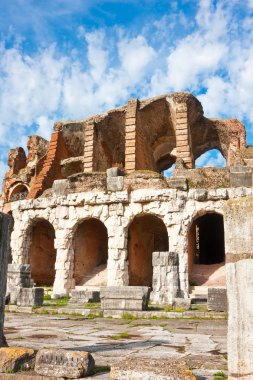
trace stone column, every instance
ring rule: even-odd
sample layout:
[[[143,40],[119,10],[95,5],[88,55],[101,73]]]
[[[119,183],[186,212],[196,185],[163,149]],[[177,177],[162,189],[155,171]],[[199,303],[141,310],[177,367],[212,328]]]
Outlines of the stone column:
[[[129,280],[128,277],[127,249],[127,229],[119,225],[107,225],[108,235],[108,260],[107,264],[108,272],[108,277],[107,286],[119,286],[128,285]],[[118,218],[119,224],[120,222],[120,218]],[[115,218],[111,218],[112,221]],[[113,222],[117,221],[117,217],[115,221]]]
[[[228,358],[229,380],[248,380],[253,379],[253,281],[253,197],[245,197],[245,198],[230,200],[225,204],[224,211],[225,242],[226,252],[227,295],[228,297]]]
[[[5,296],[6,291],[7,271],[7,266],[9,246],[9,233],[10,233],[9,229],[11,218],[7,215],[0,213],[0,270],[0,347],[7,345],[3,332],[4,316]]]
[[[57,251],[56,257],[55,270],[55,279],[53,287],[53,295],[55,298],[69,295],[70,292],[74,285],[73,273],[74,257],[73,245],[71,231],[67,230],[56,230],[56,236],[54,245]]]
[[[153,282],[152,284],[153,290],[151,294],[152,301],[157,304],[161,304],[172,305],[179,292],[179,269],[178,254],[173,252],[153,252],[152,256],[153,274]]]

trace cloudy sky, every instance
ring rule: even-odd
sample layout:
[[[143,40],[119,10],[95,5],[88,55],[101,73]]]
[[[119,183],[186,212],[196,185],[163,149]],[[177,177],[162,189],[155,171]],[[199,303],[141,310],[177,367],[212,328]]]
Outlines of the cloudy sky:
[[[76,119],[104,111],[125,103],[129,97],[144,98],[177,91],[191,91],[203,104],[206,116],[241,118],[247,127],[248,144],[253,144],[253,0],[184,0],[178,1],[163,0],[0,0],[0,176],[6,169],[5,164],[9,147],[26,146],[26,139],[28,134],[37,134],[49,138],[54,121],[61,119]],[[221,164],[221,157],[208,154],[200,163]]]

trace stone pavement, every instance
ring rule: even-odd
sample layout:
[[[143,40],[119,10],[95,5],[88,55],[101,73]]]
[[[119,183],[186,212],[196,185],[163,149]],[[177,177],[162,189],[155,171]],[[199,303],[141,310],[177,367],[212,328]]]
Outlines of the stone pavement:
[[[227,324],[226,320],[178,319],[119,319],[101,318],[89,319],[82,317],[51,315],[42,315],[34,314],[30,315],[18,313],[6,313],[5,334],[10,346],[19,345],[37,349],[53,347],[88,351],[92,353],[97,366],[110,366],[124,360],[135,359],[144,360],[151,359],[157,361],[157,365],[167,360],[176,360],[186,362],[188,366],[194,370],[199,379],[214,379],[213,373],[227,370],[226,354],[227,350],[226,346]],[[109,371],[96,375],[95,378],[104,379],[109,379]]]

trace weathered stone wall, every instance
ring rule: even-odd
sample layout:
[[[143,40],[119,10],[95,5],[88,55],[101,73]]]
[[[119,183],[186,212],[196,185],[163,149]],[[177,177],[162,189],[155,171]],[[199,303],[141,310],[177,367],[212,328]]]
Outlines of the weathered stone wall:
[[[5,295],[6,291],[7,269],[8,254],[9,246],[9,235],[10,217],[0,212],[0,347],[6,345],[6,342],[3,333],[4,315]]]
[[[253,242],[253,197],[245,197],[237,200],[229,200],[225,205],[225,232],[226,254],[227,289],[228,303],[228,356],[229,380],[244,379],[253,379],[253,307]]]
[[[53,225],[55,232],[54,246],[57,251],[55,267],[56,272],[54,284],[54,294],[66,294],[75,286],[74,279],[74,234],[78,225],[85,219],[94,218],[98,219],[107,227],[108,237],[108,259],[107,263],[108,275],[107,285],[112,286],[129,285],[128,266],[128,250],[129,226],[137,215],[146,214],[154,215],[161,219],[166,226],[169,242],[169,252],[178,252],[179,264],[179,279],[182,296],[187,297],[189,292],[188,269],[188,232],[192,222],[195,218],[208,212],[216,212],[223,215],[224,202],[230,198],[253,195],[253,188],[237,188],[235,189],[190,189],[188,192],[174,189],[141,189],[130,192],[126,191],[121,191],[109,193],[99,191],[71,194],[64,196],[57,196],[53,194],[51,198],[39,198],[35,200],[27,200],[12,202],[11,206],[15,222],[11,240],[13,263],[22,264],[29,263],[29,252],[30,244],[29,231],[35,220],[40,219],[45,219]]]

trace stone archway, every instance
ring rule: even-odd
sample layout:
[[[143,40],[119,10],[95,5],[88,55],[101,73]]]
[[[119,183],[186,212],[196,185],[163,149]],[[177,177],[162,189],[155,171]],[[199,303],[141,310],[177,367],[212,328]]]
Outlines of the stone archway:
[[[94,218],[90,218],[85,220],[77,226],[74,236],[74,275],[75,285],[106,286],[107,284],[107,271],[108,249],[108,236],[107,229],[103,223],[99,220]]]
[[[152,287],[153,268],[152,263],[152,253],[155,251],[159,252],[168,251],[168,236],[166,227],[162,220],[156,216],[148,214],[144,214],[136,216],[129,226],[128,243],[129,278],[129,285],[138,286],[148,286]]]
[[[203,285],[222,286],[226,284],[225,273],[225,254],[224,231],[224,227],[223,216],[214,212],[210,213],[207,213],[199,217],[192,222],[188,234],[188,258],[189,280],[192,285]]]
[[[37,286],[52,286],[54,282],[55,276],[55,272],[56,250],[54,246],[55,231],[51,223],[44,219],[40,219],[35,221],[31,227],[30,237],[31,241],[29,251],[29,259],[31,267],[31,274],[32,278]]]

